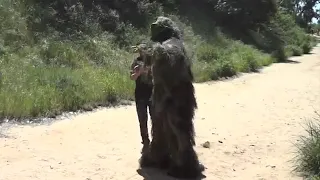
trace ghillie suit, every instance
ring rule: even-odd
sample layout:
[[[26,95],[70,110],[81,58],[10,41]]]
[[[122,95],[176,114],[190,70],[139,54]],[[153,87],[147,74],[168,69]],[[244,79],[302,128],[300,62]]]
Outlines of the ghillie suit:
[[[197,155],[193,148],[195,144],[194,135],[194,127],[193,123],[194,113],[197,106],[195,95],[195,91],[192,83],[193,77],[191,70],[191,63],[187,57],[181,37],[180,31],[171,19],[164,17],[158,17],[156,22],[152,24],[151,29],[152,36],[151,39],[157,43],[153,47],[153,52],[150,63],[151,63],[153,80],[153,96],[154,116],[152,119],[152,141],[150,147],[149,152],[142,155],[140,162],[140,167],[153,166],[168,169],[168,174],[178,178],[197,178],[205,168],[199,163]]]

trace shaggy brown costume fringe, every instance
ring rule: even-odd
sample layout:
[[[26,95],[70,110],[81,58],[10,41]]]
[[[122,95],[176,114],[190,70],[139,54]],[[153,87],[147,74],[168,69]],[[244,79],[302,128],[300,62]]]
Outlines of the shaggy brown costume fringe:
[[[199,162],[197,155],[193,148],[195,144],[194,136],[195,136],[193,123],[194,113],[197,106],[194,87],[192,83],[193,77],[191,70],[191,66],[183,45],[180,32],[173,22],[173,21],[165,17],[158,17],[157,21],[151,26],[152,40],[158,42],[153,48],[152,64],[153,82],[154,80],[153,97],[154,115],[152,119],[152,140],[149,151],[144,153],[140,160],[141,167],[154,166],[161,168],[168,169],[168,174],[178,178],[195,178],[200,175],[204,168]]]

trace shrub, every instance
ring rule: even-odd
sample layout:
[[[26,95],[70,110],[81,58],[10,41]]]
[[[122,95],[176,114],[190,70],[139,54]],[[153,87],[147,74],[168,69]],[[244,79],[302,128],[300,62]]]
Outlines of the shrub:
[[[301,56],[303,54],[303,50],[298,46],[291,45],[287,47],[289,52],[290,52],[290,55],[295,56]]]
[[[302,43],[301,47],[303,51],[304,55],[305,54],[311,53],[309,52],[313,49],[311,48],[317,45],[317,41],[316,38],[309,35],[308,35],[304,42]]]
[[[285,12],[285,11],[280,10],[273,19],[272,24],[275,28],[275,32],[280,39],[284,42],[284,54],[285,56],[282,55],[282,57],[276,56],[279,59],[285,60],[287,58],[286,57],[294,55],[295,56],[299,56],[310,52],[312,46],[316,45],[312,43],[312,39],[309,35],[305,33],[305,30],[301,28],[296,24],[294,16]]]
[[[297,155],[294,160],[295,160],[295,171],[300,173],[305,176],[312,177],[312,175],[314,179],[319,179],[320,177],[320,123],[320,114],[317,113],[317,117],[312,121],[307,122],[306,130],[307,134],[300,137],[300,140],[296,144],[297,150],[298,148]]]
[[[196,76],[202,76],[199,78],[195,78],[199,81],[210,80],[216,80],[222,77],[230,77],[235,75],[239,72],[254,72],[263,66],[269,65],[275,61],[271,56],[251,47],[253,46],[246,45],[239,41],[228,40],[227,43],[225,41],[222,45],[218,43],[205,43],[199,46],[197,50],[197,63],[199,64],[194,70]],[[201,64],[205,68],[198,69]],[[211,79],[205,79],[209,77]]]
[[[302,46],[302,50],[304,54],[306,54],[310,53],[310,52],[312,48],[310,44],[308,43],[304,43]]]
[[[208,63],[213,63],[219,58],[222,56],[223,56],[224,50],[219,47],[220,46],[215,46],[214,44],[210,44],[206,43],[198,47],[197,51],[196,52],[196,56],[200,62],[201,61]]]

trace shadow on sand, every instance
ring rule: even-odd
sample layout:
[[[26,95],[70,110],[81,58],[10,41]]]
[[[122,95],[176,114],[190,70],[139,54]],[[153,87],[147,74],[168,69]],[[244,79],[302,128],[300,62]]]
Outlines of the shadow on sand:
[[[288,59],[288,60],[281,62],[276,62],[279,63],[284,63],[293,64],[297,64],[301,63],[301,62],[293,60]]]
[[[137,172],[140,176],[144,177],[144,180],[187,180],[185,179],[179,179],[168,176],[165,171],[162,171],[158,169],[152,168],[141,168],[137,170]],[[201,180],[205,178],[206,178],[206,176],[202,174],[201,176],[195,179],[187,179],[190,180]]]

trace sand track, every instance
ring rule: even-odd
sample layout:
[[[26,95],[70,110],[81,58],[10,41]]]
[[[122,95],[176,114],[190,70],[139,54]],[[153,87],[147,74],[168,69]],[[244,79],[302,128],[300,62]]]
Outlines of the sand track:
[[[196,114],[195,124],[197,136],[196,140],[197,144],[196,149],[201,160],[207,167],[205,174],[209,180],[221,179],[226,180],[234,179],[245,180],[289,180],[302,179],[290,173],[292,164],[289,160],[293,157],[294,150],[292,143],[296,140],[298,135],[304,132],[301,125],[305,119],[313,117],[315,110],[320,110],[320,45],[313,50],[312,54],[300,57],[290,58],[297,63],[275,64],[264,69],[259,73],[247,74],[235,79],[222,82],[215,82],[195,85],[199,108]],[[116,108],[98,110],[94,112],[80,114],[70,118],[57,121],[51,125],[32,126],[15,126],[3,132],[0,138],[0,180],[104,180],[108,179],[123,180],[167,180],[171,179],[156,171],[150,172],[142,176],[137,173],[139,153],[141,148],[138,124],[134,106],[123,106]],[[202,148],[201,143],[208,141],[212,144],[210,149]]]

